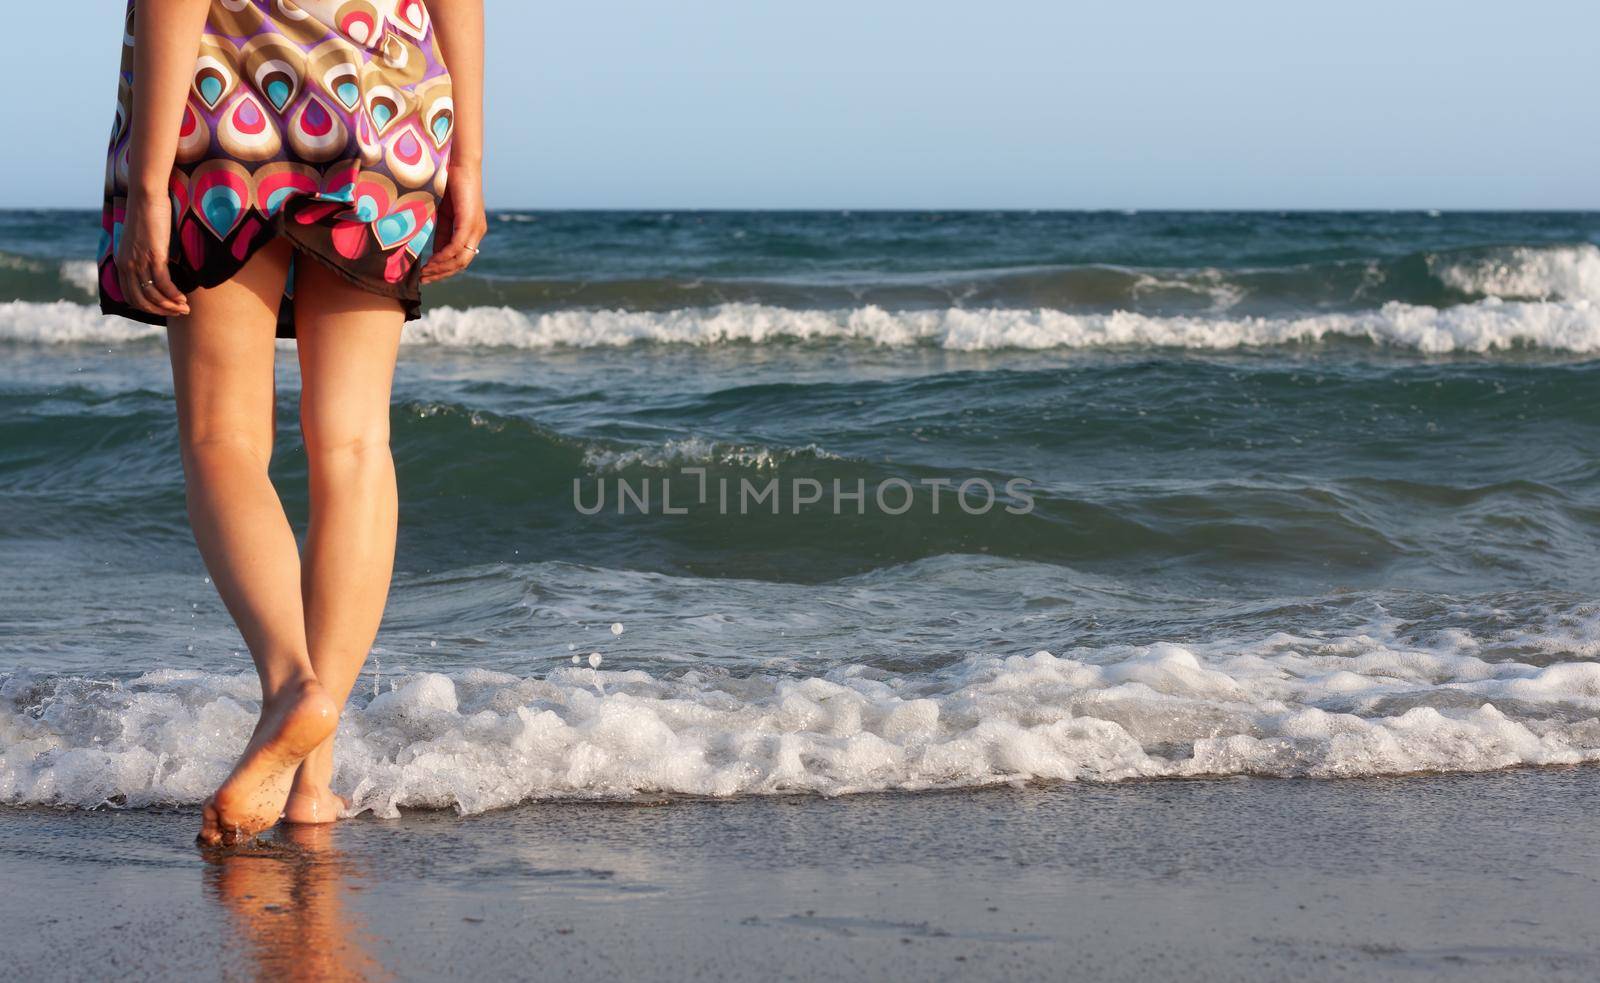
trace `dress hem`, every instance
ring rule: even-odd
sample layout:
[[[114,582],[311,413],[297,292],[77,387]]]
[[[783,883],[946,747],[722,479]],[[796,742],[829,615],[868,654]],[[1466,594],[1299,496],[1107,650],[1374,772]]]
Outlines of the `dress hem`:
[[[366,292],[400,301],[405,322],[420,319],[421,298],[407,290],[404,284],[374,283],[351,272],[313,236],[302,234],[291,220],[294,202],[287,202],[270,219],[274,235],[261,238],[223,277],[201,278],[189,267],[169,264],[169,273],[178,289],[186,293],[198,289],[209,289],[231,280],[262,249],[280,237],[288,241],[297,254],[310,257],[351,285]],[[102,285],[99,292],[101,314],[120,316],[143,323],[164,327],[168,326],[169,317],[146,312],[130,304],[109,299]],[[277,336],[281,338],[295,338],[293,294],[285,293],[278,313]],[[315,201],[314,196],[298,200]]]

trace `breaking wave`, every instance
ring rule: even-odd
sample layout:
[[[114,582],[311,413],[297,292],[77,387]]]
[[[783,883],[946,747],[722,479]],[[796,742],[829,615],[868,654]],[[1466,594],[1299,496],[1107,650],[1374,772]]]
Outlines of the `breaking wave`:
[[[889,348],[924,346],[959,351],[1158,348],[1217,351],[1353,341],[1429,354],[1476,353],[1526,349],[1582,354],[1600,351],[1600,301],[1504,301],[1494,299],[1442,308],[1391,303],[1373,311],[1265,317],[1158,316],[1122,311],[1106,314],[1077,314],[1047,309],[952,309],[896,312],[873,306],[835,311],[793,309],[745,304],[661,312],[568,310],[540,314],[500,307],[438,308],[406,327],[406,344],[459,349],[504,347],[534,349],[621,347],[636,344],[691,345],[853,343]],[[30,343],[122,343],[162,338],[162,328],[102,316],[92,307],[68,301],[0,303],[0,340]]]
[[[658,673],[606,667],[580,654],[532,677],[475,669],[452,675],[430,672],[365,678],[341,725],[340,788],[349,790],[355,809],[393,817],[401,808],[453,808],[468,814],[540,799],[627,797],[643,793],[717,796],[919,790],[1042,780],[1064,781],[1231,775],[1345,777],[1600,762],[1600,662],[1499,659],[1463,632],[1445,633],[1436,645],[1406,644],[1376,630],[1327,638],[1278,634],[1253,643],[1163,644],[1005,656],[974,653],[940,670],[910,674],[848,664],[815,676],[734,675],[721,668]],[[84,807],[197,803],[219,783],[251,731],[259,692],[252,675],[163,670],[121,682],[15,672],[0,677],[0,802]]]

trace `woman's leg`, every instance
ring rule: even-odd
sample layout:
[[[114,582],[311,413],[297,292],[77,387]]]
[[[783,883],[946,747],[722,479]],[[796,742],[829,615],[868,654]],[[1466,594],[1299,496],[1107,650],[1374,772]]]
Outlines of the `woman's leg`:
[[[268,475],[274,428],[274,335],[276,314],[290,255],[287,242],[279,241],[261,250],[233,279],[215,288],[190,293],[190,315],[172,319],[169,334],[189,516],[200,553],[255,662],[263,690],[262,712],[254,733],[230,775],[205,805],[201,840],[208,843],[229,842],[273,825],[280,817],[295,769],[336,727],[338,707],[315,678],[305,634],[297,543]]]
[[[372,647],[386,602],[394,560],[397,517],[396,479],[389,443],[391,386],[404,317],[399,302],[353,287],[314,258],[301,257],[296,264],[296,329],[302,377],[301,422],[310,471],[311,518],[303,556],[302,589],[311,662],[319,680],[342,707]],[[306,759],[295,778],[285,815],[292,822],[332,822],[344,803],[331,791],[334,740],[331,736]]]

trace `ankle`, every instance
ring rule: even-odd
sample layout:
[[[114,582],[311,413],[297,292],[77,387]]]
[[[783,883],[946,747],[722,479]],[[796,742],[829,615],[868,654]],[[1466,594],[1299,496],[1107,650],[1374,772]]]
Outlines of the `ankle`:
[[[302,797],[319,799],[328,797],[333,795],[330,781],[314,780],[304,780],[297,778],[292,784],[289,793],[291,797]]]
[[[319,791],[326,791],[330,788],[334,774],[333,748],[330,743],[315,750],[302,762],[293,779],[292,788],[294,792],[304,794]]]
[[[263,683],[263,698],[266,703],[272,704],[281,702],[298,700],[314,688],[320,689],[320,684],[315,675],[309,672],[291,674],[283,678]]]
[[[333,777],[333,770],[330,763],[325,765],[308,758],[295,773],[291,786],[292,792],[299,794],[313,793],[330,789]]]

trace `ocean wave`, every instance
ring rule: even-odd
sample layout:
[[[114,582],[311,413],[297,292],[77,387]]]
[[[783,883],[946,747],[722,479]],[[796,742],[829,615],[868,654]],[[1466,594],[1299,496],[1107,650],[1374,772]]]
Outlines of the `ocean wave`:
[[[0,341],[47,344],[94,343],[119,343],[165,337],[165,329],[124,318],[103,316],[96,307],[64,300],[46,302],[12,301],[0,303]]]
[[[393,817],[401,808],[452,808],[469,814],[539,799],[627,797],[638,794],[742,795],[926,790],[1037,780],[1094,781],[1231,775],[1346,777],[1600,762],[1600,662],[1491,660],[1471,636],[1450,631],[1435,645],[1406,644],[1377,632],[1322,638],[1279,634],[1251,644],[1155,645],[1010,656],[975,653],[940,671],[909,675],[849,664],[810,678],[694,669],[673,675],[591,666],[585,652],[531,677],[474,669],[452,675],[430,672],[366,677],[343,719],[338,783],[359,809]],[[92,807],[197,803],[219,783],[252,728],[259,692],[252,675],[160,670],[123,683],[16,671],[0,678],[0,803]]]
[[[1145,268],[1107,264],[1049,265],[905,272],[865,271],[813,278],[650,276],[627,278],[465,278],[436,287],[441,300],[458,308],[493,305],[538,312],[571,309],[658,312],[746,303],[806,311],[874,307],[896,310],[949,307],[1031,309],[1093,314],[1123,309],[1153,315],[1272,314],[1281,311],[1373,309],[1388,303],[1441,307],[1484,300],[1600,300],[1600,246],[1585,244],[1465,248],[1358,259],[1345,258],[1274,266]]]
[[[960,309],[894,312],[875,307],[836,311],[800,311],[756,305],[726,305],[711,309],[664,312],[576,311],[531,314],[507,308],[437,309],[407,330],[407,342],[452,347],[583,348],[623,346],[641,342],[706,346],[739,343],[846,341],[889,347],[931,346],[961,351],[1129,348],[1220,350],[1313,344],[1336,339],[1352,339],[1428,353],[1485,352],[1523,347],[1580,353],[1600,351],[1600,307],[1591,301],[1549,302],[1488,301],[1446,309],[1390,303],[1378,311],[1275,318],[1161,317],[1125,312],[1100,315],[1067,313],[1048,309]]]
[[[1104,396],[1129,386],[1125,373],[1092,384],[1081,368],[1069,369],[1072,387],[1013,375],[1005,385],[1021,394],[976,440],[921,416],[926,426],[884,419],[873,406],[961,407],[986,385],[982,372],[901,385],[830,386],[825,398],[806,385],[743,387],[679,399],[675,424],[597,433],[581,422],[540,411],[497,412],[480,403],[401,398],[393,408],[393,440],[406,498],[402,531],[412,561],[440,567],[533,547],[549,556],[569,548],[593,563],[718,570],[810,581],[978,548],[995,556],[1067,564],[1157,565],[1174,575],[1211,576],[1234,565],[1273,587],[1302,576],[1365,583],[1392,564],[1453,578],[1464,568],[1493,571],[1501,583],[1583,582],[1600,529],[1587,458],[1562,475],[1544,456],[1551,441],[1502,440],[1455,465],[1456,435],[1490,432],[1536,408],[1548,433],[1582,433],[1592,418],[1593,369],[1541,371],[1513,397],[1493,398],[1484,382],[1425,379],[1400,387],[1388,375],[1359,384],[1329,379],[1307,403],[1305,385],[1261,385],[1214,366],[1155,384],[1145,371],[1135,406],[1227,404],[1199,419],[1184,410],[1176,424]],[[113,529],[120,543],[167,550],[186,535],[170,397],[150,389],[118,394],[71,386],[5,396],[0,441],[13,453],[0,479],[0,498],[14,492],[17,523],[96,538]],[[1409,460],[1438,463],[1427,477],[1326,474],[1329,460],[1355,460],[1361,472],[1373,445]],[[307,462],[286,426],[275,473],[291,516],[308,508]],[[1250,453],[1229,458],[1239,433],[1251,434],[1254,454],[1275,453],[1290,474],[1249,474]],[[831,404],[870,414],[826,429],[820,441],[782,421],[829,418]],[[770,425],[751,431],[729,422],[729,407],[753,405]],[[1299,435],[1336,417],[1359,417],[1332,436],[1301,443]],[[1390,416],[1396,399],[1407,411],[1399,426],[1366,419]],[[1483,469],[1522,469],[1518,480],[1492,480]],[[1250,400],[1217,399],[1232,386],[1248,386]],[[1068,404],[1074,426],[1054,425]]]
[[[670,439],[659,443],[634,445],[578,438],[560,433],[522,419],[474,409],[453,403],[405,401],[399,404],[398,426],[407,436],[415,423],[438,423],[451,428],[446,439],[454,449],[485,434],[491,438],[478,446],[487,455],[492,443],[515,444],[514,454],[521,460],[559,469],[576,465],[591,474],[619,473],[633,469],[670,469],[705,465],[740,470],[767,471],[800,460],[844,462],[843,458],[813,443],[790,448],[721,441],[695,436]],[[458,432],[459,424],[466,423],[466,433]]]
[[[892,311],[873,306],[837,311],[801,310],[746,304],[662,312],[573,310],[537,314],[505,307],[437,308],[406,327],[405,344],[463,349],[504,347],[530,349],[621,347],[641,343],[701,346],[836,342],[862,343],[884,348],[935,347],[956,351],[1165,348],[1210,351],[1311,345],[1343,339],[1432,354],[1479,353],[1525,348],[1584,354],[1600,351],[1600,301],[1502,301],[1493,299],[1445,308],[1390,303],[1375,311],[1282,317],[1156,316],[1123,311],[1107,314],[1073,314],[1050,309],[958,308],[924,311]],[[0,304],[0,340],[33,343],[117,343],[164,337],[164,329],[103,315],[89,306],[62,301],[44,303],[17,301]]]
[[[94,262],[86,260],[63,262],[58,268],[58,275],[62,281],[72,285],[90,297],[96,297],[99,289],[99,268]]]
[[[1269,273],[1238,277],[1222,269],[1151,270],[1094,264],[895,272],[878,270],[815,276],[759,277],[668,275],[576,279],[466,276],[437,286],[434,295],[453,307],[502,306],[537,312],[566,309],[660,311],[737,304],[754,304],[803,310],[875,306],[898,309],[968,306],[1040,307],[1067,310],[1108,310],[1122,308],[1163,312],[1220,312],[1230,309],[1250,293],[1302,289],[1304,276],[1279,277]],[[1320,284],[1316,302],[1327,293],[1348,293],[1349,275],[1335,270],[1332,284]]]
[[[463,276],[432,287],[429,297],[458,309],[501,307],[534,312],[610,310],[661,313],[735,305],[765,306],[799,311],[880,308],[887,310],[986,309],[1039,309],[1096,315],[1122,309],[1154,316],[1247,314],[1261,316],[1293,311],[1372,310],[1389,303],[1443,308],[1487,299],[1568,301],[1600,299],[1600,246],[1590,243],[1478,246],[1358,258],[1342,257],[1276,265],[1129,266],[1112,263],[1030,263],[1018,256],[1006,266],[875,269],[867,256],[861,269],[777,271],[766,266],[741,276],[727,269],[715,274],[646,263],[621,275],[593,276],[508,274]],[[92,298],[97,290],[95,265],[87,259],[62,261],[0,251],[0,297],[38,302]]]
[[[1474,297],[1533,300],[1600,300],[1600,248],[1591,243],[1569,246],[1543,247],[1513,247],[1463,254],[1441,254],[1428,257],[1430,271],[1449,287]]]
[[[98,292],[98,269],[94,261],[88,259],[59,261],[4,251],[0,251],[0,296],[9,299],[82,301],[84,297],[95,298]]]

